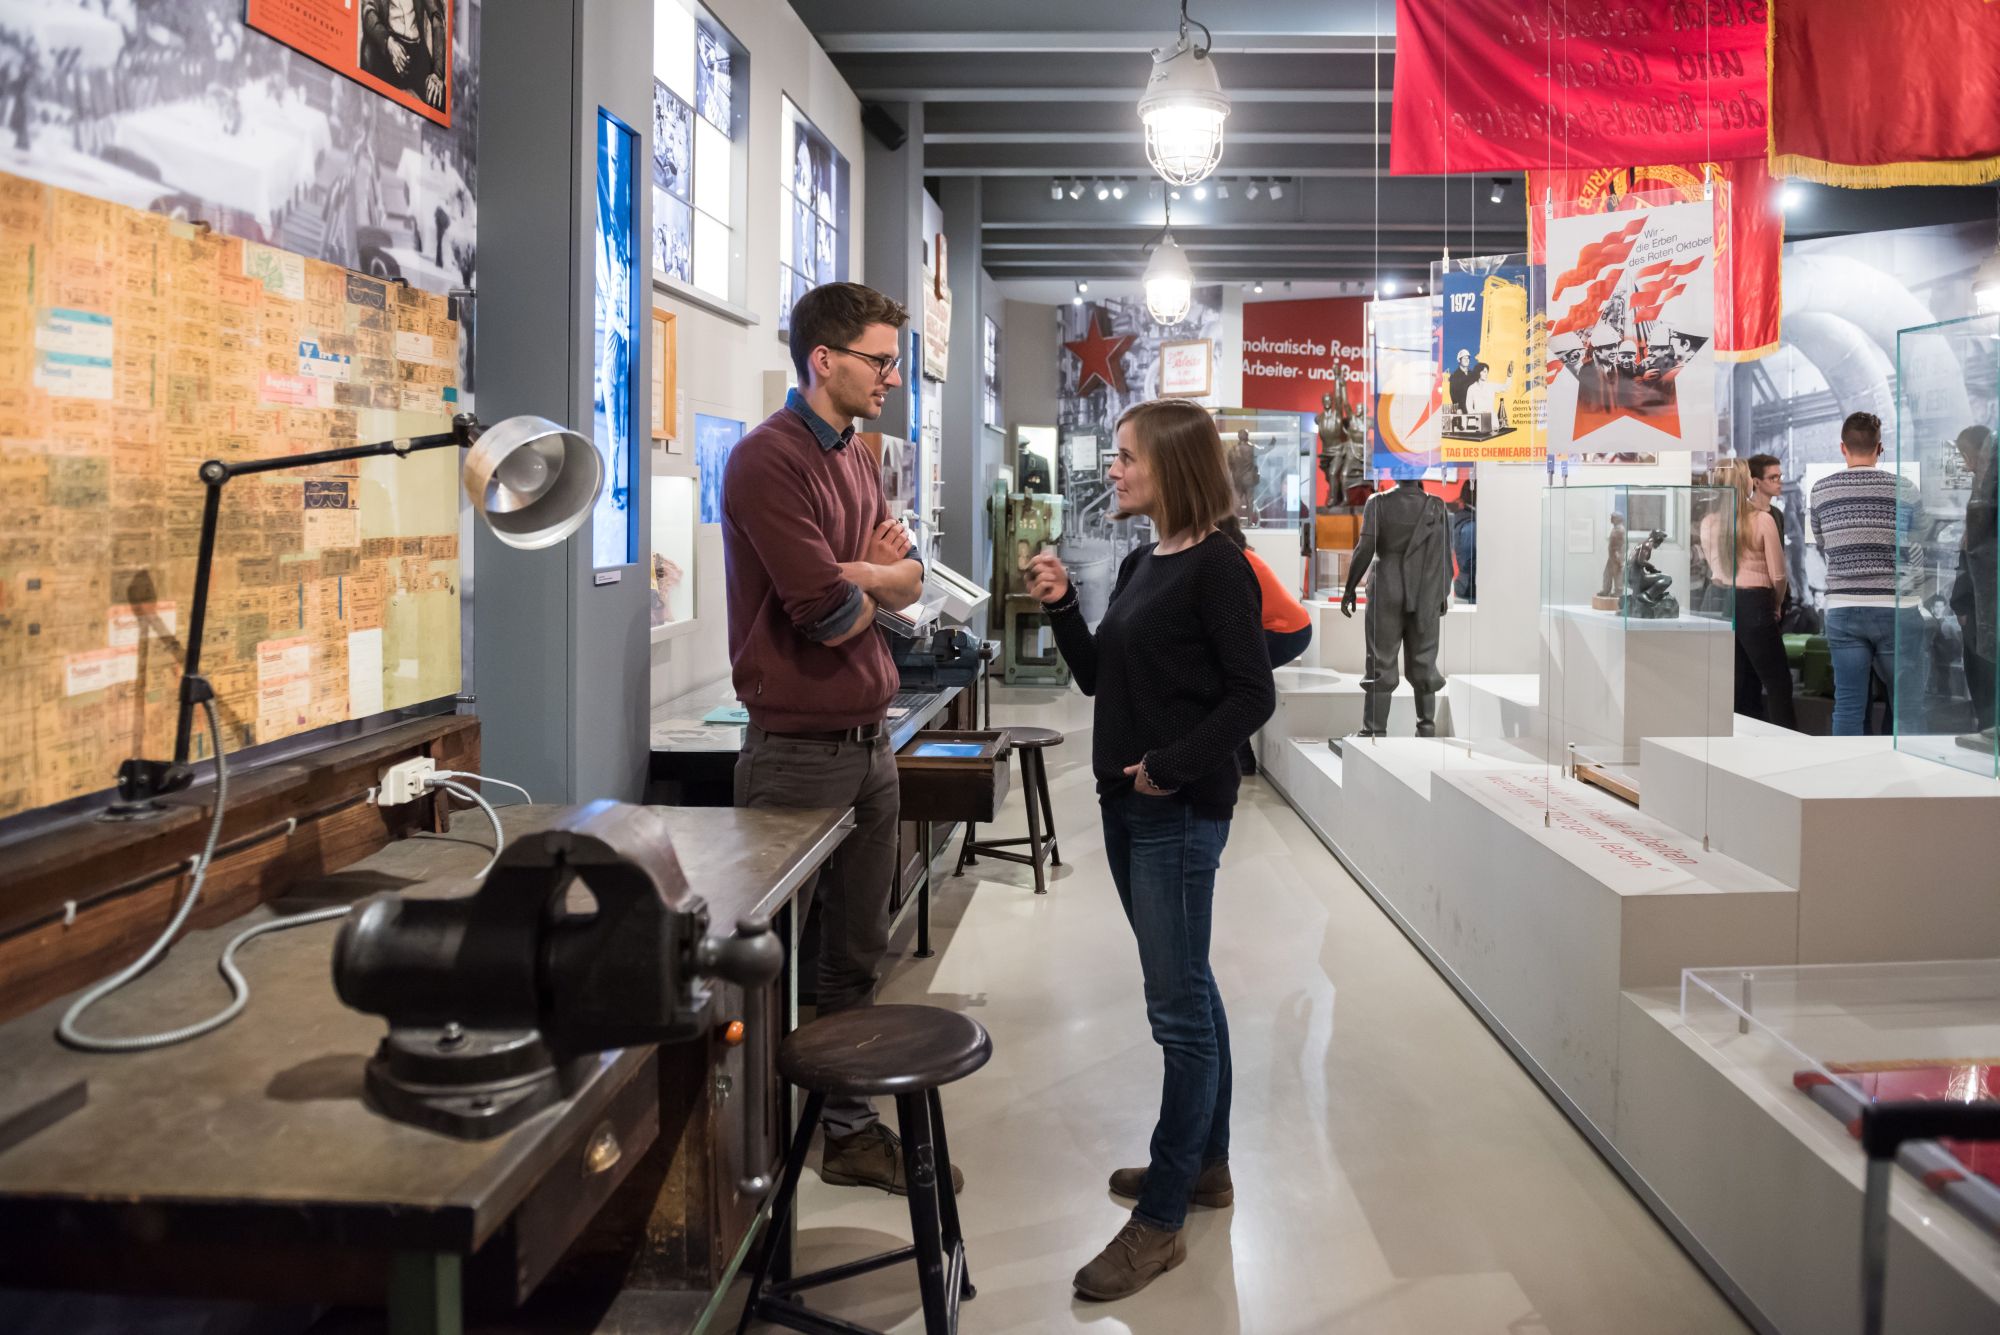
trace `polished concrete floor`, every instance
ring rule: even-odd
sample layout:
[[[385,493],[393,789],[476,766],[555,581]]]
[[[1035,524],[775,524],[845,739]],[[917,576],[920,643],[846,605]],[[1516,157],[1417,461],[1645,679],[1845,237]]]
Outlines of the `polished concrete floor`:
[[[1128,1332],[1199,1335],[1694,1335],[1747,1329],[1663,1229],[1276,794],[1260,781],[1246,782],[1218,883],[1213,963],[1230,1011],[1235,1054],[1234,1209],[1191,1214],[1188,1263],[1122,1304],[1077,1301],[1069,1277],[1119,1229],[1128,1212],[1103,1186],[1112,1167],[1144,1163],[1162,1067],[1145,1022],[1136,955],[1104,862],[1089,768],[1089,702],[1072,692],[1000,690],[994,721],[1061,727],[1069,741],[1048,754],[1064,867],[1045,898],[1034,895],[1028,868],[988,863],[940,885],[938,955],[918,962],[900,940],[882,999],[960,1008],[987,1025],[995,1045],[991,1065],[944,1095],[952,1152],[968,1179],[961,1206],[977,1298],[963,1307],[964,1332]],[[895,1246],[910,1236],[904,1202],[875,1192],[825,1186],[809,1169],[801,1194],[800,1269],[813,1269]],[[817,1291],[815,1306],[895,1333],[921,1331],[913,1274],[906,1266]],[[1017,783],[1006,833],[1025,831]]]

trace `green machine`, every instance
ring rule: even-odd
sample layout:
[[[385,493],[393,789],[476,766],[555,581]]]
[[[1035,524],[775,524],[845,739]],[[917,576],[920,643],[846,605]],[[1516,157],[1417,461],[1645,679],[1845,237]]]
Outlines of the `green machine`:
[[[994,603],[997,608],[1006,684],[1067,685],[1071,676],[1056,647],[1052,626],[1039,601],[1027,591],[1027,564],[1033,556],[1055,546],[1062,535],[1062,498],[1056,495],[1009,493],[993,495],[990,530],[994,540]]]

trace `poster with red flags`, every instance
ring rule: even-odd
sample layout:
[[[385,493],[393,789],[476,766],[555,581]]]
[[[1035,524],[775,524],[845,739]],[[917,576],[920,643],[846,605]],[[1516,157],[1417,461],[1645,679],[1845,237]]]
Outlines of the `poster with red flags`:
[[[1550,454],[1582,462],[1635,462],[1663,451],[1714,448],[1715,280],[1712,214],[1707,202],[1665,204],[1626,215],[1589,214],[1552,220],[1547,227],[1548,305],[1548,446]]]
[[[1545,229],[1550,208],[1557,218],[1641,209],[1669,201],[1700,202],[1712,184],[1715,239],[1715,358],[1722,362],[1750,361],[1776,350],[1780,330],[1783,217],[1779,202],[1780,187],[1760,158],[1702,164],[1673,164],[1648,167],[1529,172],[1527,180],[1530,263],[1542,262]]]

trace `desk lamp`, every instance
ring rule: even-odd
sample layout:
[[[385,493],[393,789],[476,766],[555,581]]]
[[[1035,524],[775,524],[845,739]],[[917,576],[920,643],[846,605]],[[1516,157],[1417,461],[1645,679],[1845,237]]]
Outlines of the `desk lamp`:
[[[147,819],[164,811],[160,798],[188,787],[195,776],[188,759],[195,708],[215,698],[211,684],[199,671],[222,490],[232,478],[388,455],[401,456],[455,445],[468,449],[461,471],[461,482],[475,512],[501,542],[526,551],[547,548],[563,541],[588,520],[603,479],[602,460],[588,439],[541,417],[518,415],[486,428],[469,414],[459,414],[449,431],[364,445],[239,462],[208,460],[198,470],[206,490],[172,761],[132,758],[121,764],[117,780],[118,798],[101,816],[110,820]]]

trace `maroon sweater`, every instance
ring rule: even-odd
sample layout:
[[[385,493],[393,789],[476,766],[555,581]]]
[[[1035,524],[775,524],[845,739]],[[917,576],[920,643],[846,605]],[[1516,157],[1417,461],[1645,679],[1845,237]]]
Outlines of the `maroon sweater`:
[[[730,650],[736,691],[754,725],[770,732],[830,731],[881,722],[898,686],[898,674],[885,638],[872,628],[836,647],[818,641],[855,591],[836,566],[864,558],[871,529],[889,516],[875,459],[857,440],[827,451],[796,412],[781,408],[732,448],[723,481],[723,521]]]

